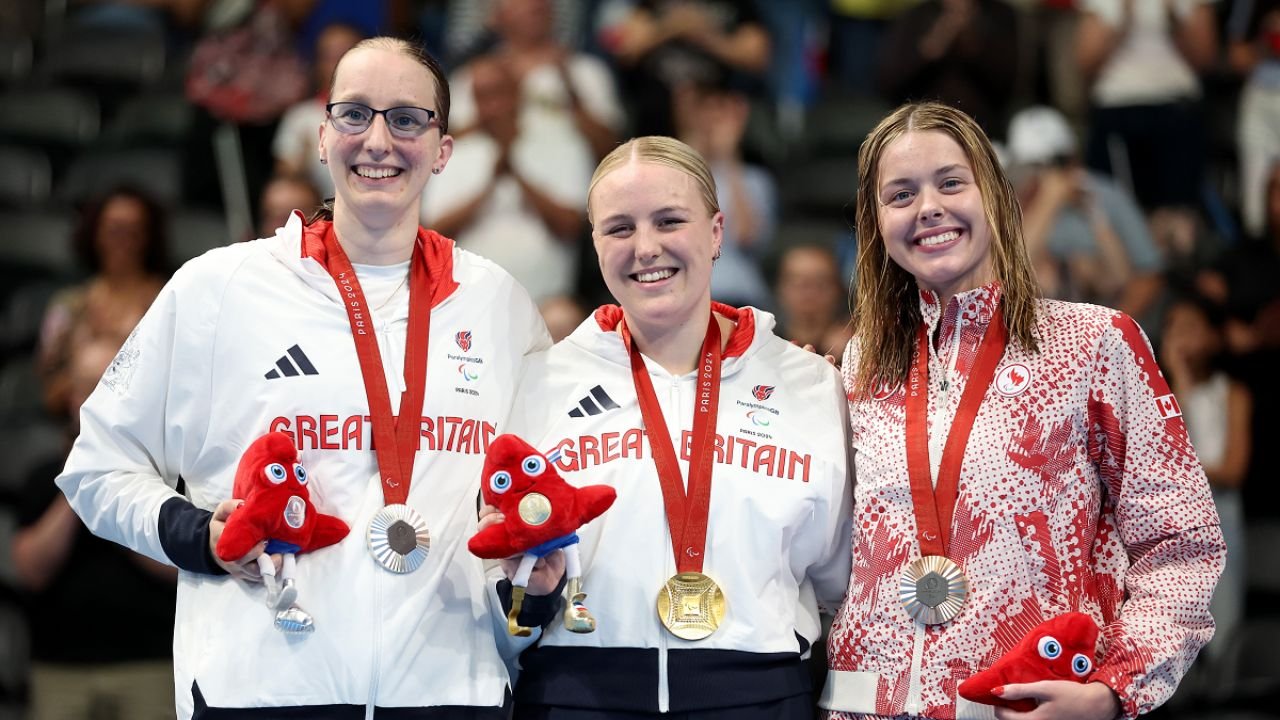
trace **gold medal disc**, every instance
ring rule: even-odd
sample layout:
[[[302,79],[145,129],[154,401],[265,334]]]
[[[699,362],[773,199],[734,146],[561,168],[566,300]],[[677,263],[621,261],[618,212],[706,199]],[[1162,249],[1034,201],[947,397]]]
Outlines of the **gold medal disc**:
[[[969,583],[959,566],[948,558],[941,556],[926,556],[912,561],[903,572],[900,581],[900,601],[913,619],[926,625],[937,625],[951,621],[961,612],[969,592]]]
[[[403,504],[392,504],[381,508],[370,522],[367,532],[367,545],[370,552],[379,565],[394,573],[403,574],[416,570],[426,559],[430,549],[430,537],[425,521],[417,511]]]
[[[658,617],[662,623],[673,635],[686,640],[696,641],[708,637],[717,630],[724,617],[726,602],[723,592],[711,578],[699,572],[684,572],[671,577],[659,591],[656,604]]]

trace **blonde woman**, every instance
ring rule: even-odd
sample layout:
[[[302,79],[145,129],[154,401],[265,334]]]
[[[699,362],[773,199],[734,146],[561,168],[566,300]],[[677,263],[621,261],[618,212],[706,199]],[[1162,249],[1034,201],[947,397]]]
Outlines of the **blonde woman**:
[[[769,313],[711,302],[711,271],[724,233],[709,167],[689,146],[668,137],[641,137],[620,146],[602,160],[592,180],[588,206],[601,273],[619,304],[603,306],[553,349],[531,356],[512,415],[511,428],[543,451],[559,451],[556,468],[571,484],[611,484],[619,493],[612,509],[580,530],[583,599],[597,621],[594,633],[570,632],[562,622],[551,622],[520,659],[522,671],[516,690],[516,718],[561,720],[678,717],[694,720],[787,720],[813,717],[813,700],[804,659],[820,633],[819,606],[837,607],[848,581],[850,512],[844,403],[837,372],[821,358],[774,336]]]

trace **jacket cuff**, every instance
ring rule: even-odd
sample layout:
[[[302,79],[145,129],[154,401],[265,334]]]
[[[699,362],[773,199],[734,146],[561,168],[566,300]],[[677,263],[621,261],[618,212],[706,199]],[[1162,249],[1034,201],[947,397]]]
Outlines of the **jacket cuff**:
[[[544,629],[552,623],[560,613],[563,600],[562,594],[568,579],[563,575],[558,585],[552,593],[547,595],[526,594],[517,621],[521,625],[527,627],[540,627]],[[498,580],[496,588],[504,616],[511,611],[512,604],[512,582],[504,578]]]
[[[1101,668],[1090,677],[1088,681],[1102,684],[1109,688],[1118,699],[1120,707],[1119,720],[1133,720],[1139,716],[1140,710],[1136,701],[1132,696],[1126,694],[1122,689],[1132,687],[1132,679],[1129,674],[1115,669]]]
[[[174,497],[168,500],[161,506],[158,521],[158,533],[162,547],[169,559],[180,569],[195,573],[210,575],[224,575],[228,573],[216,561],[209,547],[209,526],[213,512],[195,507],[187,499]]]

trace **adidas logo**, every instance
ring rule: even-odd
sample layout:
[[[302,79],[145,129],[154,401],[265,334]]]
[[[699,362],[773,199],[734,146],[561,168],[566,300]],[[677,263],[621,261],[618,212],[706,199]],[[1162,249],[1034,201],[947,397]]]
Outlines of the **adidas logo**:
[[[287,350],[287,354],[276,361],[276,367],[265,374],[265,379],[278,379],[282,377],[294,377],[300,375],[319,375],[317,370],[299,346],[295,344]]]
[[[580,418],[588,415],[594,416],[606,411],[620,408],[599,384],[591,389],[590,394],[579,401],[576,407],[568,412],[569,417]]]

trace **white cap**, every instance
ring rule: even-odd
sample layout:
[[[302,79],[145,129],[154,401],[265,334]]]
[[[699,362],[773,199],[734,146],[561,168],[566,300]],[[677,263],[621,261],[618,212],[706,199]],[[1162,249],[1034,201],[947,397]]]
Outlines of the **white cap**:
[[[1056,109],[1048,106],[1033,106],[1018,112],[1010,122],[1008,133],[1008,152],[1013,163],[1018,165],[1044,163],[1063,156],[1076,156],[1078,147],[1077,140],[1064,115]]]

